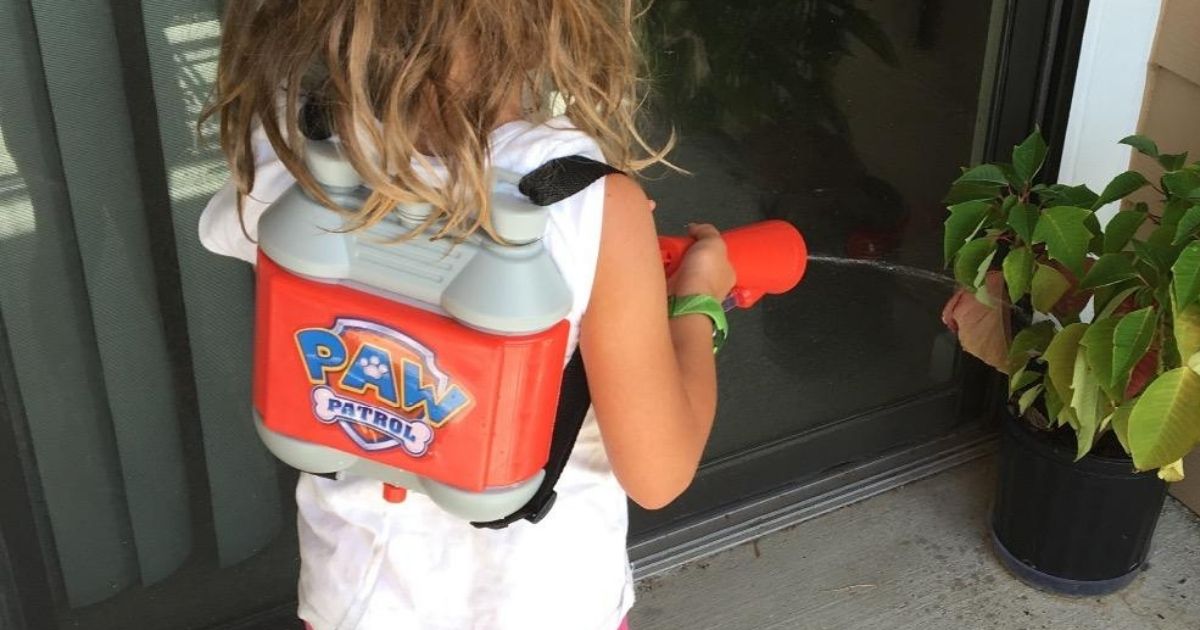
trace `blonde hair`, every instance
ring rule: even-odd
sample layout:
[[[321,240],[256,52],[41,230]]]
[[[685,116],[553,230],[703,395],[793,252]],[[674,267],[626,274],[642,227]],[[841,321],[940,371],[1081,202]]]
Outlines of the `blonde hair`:
[[[250,193],[254,182],[252,135],[259,124],[283,163],[312,196],[333,209],[340,209],[318,186],[303,160],[304,140],[298,123],[304,99],[317,94],[328,111],[328,128],[339,136],[341,148],[371,192],[363,208],[347,216],[347,229],[365,228],[381,220],[399,203],[426,202],[435,209],[427,224],[441,223],[437,236],[464,236],[482,228],[490,233],[489,135],[520,102],[519,116],[539,123],[551,117],[552,99],[557,99],[574,126],[597,141],[610,165],[632,173],[662,159],[666,149],[653,150],[637,131],[636,116],[642,97],[639,77],[641,58],[635,31],[635,0],[231,0],[226,11],[215,95],[200,122],[219,114],[220,141],[241,197]],[[432,164],[432,157],[444,168],[445,178],[432,182],[421,174]]]

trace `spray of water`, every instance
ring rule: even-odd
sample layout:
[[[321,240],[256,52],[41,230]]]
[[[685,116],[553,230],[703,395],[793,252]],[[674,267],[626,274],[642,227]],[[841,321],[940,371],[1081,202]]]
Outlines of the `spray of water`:
[[[822,255],[809,255],[809,262],[833,265],[843,267],[865,267],[897,275],[905,278],[927,282],[940,286],[951,287],[955,285],[954,279],[943,274],[925,269],[897,264],[882,260],[847,258]]]

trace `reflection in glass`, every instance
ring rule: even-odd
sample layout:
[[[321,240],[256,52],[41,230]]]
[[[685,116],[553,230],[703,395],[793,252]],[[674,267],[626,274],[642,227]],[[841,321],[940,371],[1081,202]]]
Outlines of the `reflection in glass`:
[[[660,230],[677,233],[688,220],[700,218],[728,227],[768,218],[788,219],[804,233],[815,258],[805,282],[789,295],[766,299],[758,310],[736,314],[732,324],[733,342],[722,360],[722,407],[708,459],[736,455],[774,441],[789,439],[904,400],[958,386],[959,357],[952,341],[938,323],[939,308],[950,288],[941,275],[940,223],[945,209],[939,199],[944,186],[973,153],[992,3],[930,0],[774,0],[750,3],[661,0],[650,8],[648,28],[657,93],[652,105],[659,126],[671,125],[681,139],[673,160],[692,175],[664,172],[647,187],[658,203]],[[798,464],[796,476],[816,473]]]
[[[292,478],[261,451],[248,416],[252,276],[243,264],[210,256],[196,242],[195,225],[204,203],[227,175],[208,127],[197,145],[193,124],[214,78],[218,26],[215,1],[160,0],[138,3],[0,3],[0,229],[0,316],[13,358],[32,454],[30,491],[62,627],[172,629],[210,627],[282,604],[294,596],[296,557],[290,500]],[[929,0],[656,0],[646,18],[657,94],[652,111],[661,128],[672,125],[682,139],[673,159],[695,175],[661,173],[649,184],[663,232],[680,233],[686,221],[701,218],[729,227],[767,218],[784,218],[803,230],[815,255],[806,283],[794,292],[732,316],[733,342],[722,355],[722,410],[708,455],[754,473],[755,449],[833,435],[849,419],[935,393],[958,392],[962,368],[957,350],[936,319],[948,288],[940,278],[940,191],[973,150],[993,2]],[[133,479],[131,461],[159,453],[147,445],[170,436],[184,470]],[[111,332],[121,321],[105,305],[161,315],[122,356]],[[836,450],[822,437],[809,445],[827,456],[798,460],[786,478],[799,478],[862,452]],[[107,258],[87,255],[88,246],[123,253],[128,273],[109,284],[96,281],[119,268]],[[110,373],[131,355],[158,367],[120,381]],[[715,491],[691,502],[706,509],[746,497]],[[875,444],[912,438],[915,428],[897,425]],[[120,438],[121,428],[147,426],[145,444]],[[166,489],[161,511],[137,488]],[[957,423],[958,418],[930,418],[924,433]],[[102,140],[120,125],[136,138]],[[102,72],[86,69],[105,55]]]
[[[249,366],[252,285],[249,270],[237,262],[215,260],[196,243],[196,222],[204,203],[228,176],[208,130],[203,148],[197,148],[194,123],[212,82],[219,32],[214,6],[198,13],[195,4],[167,0],[142,6],[85,3],[0,4],[0,172],[0,319],[14,369],[16,416],[31,500],[41,548],[44,560],[54,600],[34,604],[54,607],[63,627],[116,628],[176,629],[207,627],[277,605],[294,597],[296,556],[289,496],[294,478],[261,449],[249,418]],[[138,50],[145,52],[147,66],[136,64]]]

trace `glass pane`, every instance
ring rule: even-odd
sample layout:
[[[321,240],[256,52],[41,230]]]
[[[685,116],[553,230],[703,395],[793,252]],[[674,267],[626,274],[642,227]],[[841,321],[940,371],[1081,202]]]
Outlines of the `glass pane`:
[[[193,123],[213,83],[219,27],[215,0],[160,0],[138,3],[0,1],[0,206],[0,311],[29,434],[31,496],[61,627],[171,629],[216,627],[283,605],[294,599],[297,557],[291,498],[294,475],[266,456],[250,425],[249,376],[252,278],[246,265],[207,254],[196,241],[195,226],[205,201],[227,176],[209,128],[197,144]],[[979,393],[964,384],[964,361],[937,319],[950,285],[940,275],[940,195],[958,166],[979,153],[978,134],[995,45],[996,4],[989,0],[766,0],[755,2],[655,0],[647,18],[658,96],[656,120],[674,125],[681,139],[673,160],[695,175],[665,173],[648,183],[663,233],[679,233],[688,219],[710,220],[725,228],[768,218],[789,220],[803,231],[814,256],[800,289],[732,316],[733,342],[722,355],[722,409],[697,488],[672,510],[636,520],[641,531],[909,441],[947,432],[962,422],[961,401]],[[782,449],[792,458],[762,476],[766,452]]]
[[[212,85],[219,33],[215,2],[170,1],[143,3],[0,2],[0,180],[0,315],[11,351],[29,458],[32,497],[61,627],[117,628],[178,629],[207,627],[239,619],[294,599],[297,552],[290,495],[296,477],[265,453],[250,422],[249,376],[252,318],[252,274],[246,265],[210,255],[197,242],[196,227],[201,208],[228,175],[209,135],[196,144],[195,121]]]
[[[987,104],[980,91],[993,75],[985,68],[994,16],[992,1],[946,2],[935,0],[777,0],[749,3],[661,0],[651,7],[649,21],[658,98],[655,119],[673,126],[680,140],[672,160],[691,175],[666,172],[647,186],[657,203],[660,231],[681,232],[687,220],[708,220],[724,229],[771,218],[788,220],[805,234],[813,258],[801,287],[783,297],[766,297],[757,309],[733,314],[730,344],[721,357],[721,409],[705,461],[726,466],[769,445],[808,440],[809,444],[777,479],[801,479],[832,465],[872,456],[880,443],[867,438],[834,461],[819,456],[847,420],[906,401],[956,392],[962,377],[959,350],[938,319],[951,285],[941,274],[941,198],[959,168],[978,153],[977,131]],[[959,420],[952,405],[923,427],[872,429],[891,432],[893,445],[953,426]],[[718,488],[684,500],[697,509],[741,498],[742,487],[727,494]],[[678,509],[637,519],[643,529],[679,513]]]

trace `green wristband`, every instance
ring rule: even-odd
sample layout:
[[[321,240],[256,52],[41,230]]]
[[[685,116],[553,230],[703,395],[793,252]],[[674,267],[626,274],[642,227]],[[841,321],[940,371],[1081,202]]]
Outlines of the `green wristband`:
[[[707,316],[712,322],[714,331],[713,336],[714,354],[720,350],[726,342],[728,335],[728,324],[724,308],[720,302],[710,295],[699,295],[677,296],[668,296],[668,312],[670,319],[691,314],[699,314]]]

